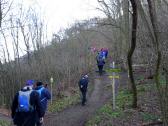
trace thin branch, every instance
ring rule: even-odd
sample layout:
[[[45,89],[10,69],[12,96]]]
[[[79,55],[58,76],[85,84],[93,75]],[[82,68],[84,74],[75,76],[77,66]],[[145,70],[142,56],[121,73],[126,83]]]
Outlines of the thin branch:
[[[10,10],[14,0],[10,3],[10,4],[8,9],[2,18],[3,20],[5,18],[7,14]]]

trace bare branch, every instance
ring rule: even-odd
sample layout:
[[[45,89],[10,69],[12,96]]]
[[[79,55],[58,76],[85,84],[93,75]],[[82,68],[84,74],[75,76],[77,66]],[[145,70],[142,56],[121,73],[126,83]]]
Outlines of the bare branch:
[[[8,9],[2,18],[3,19],[4,19],[10,10],[14,0],[12,0],[12,2],[10,4]]]

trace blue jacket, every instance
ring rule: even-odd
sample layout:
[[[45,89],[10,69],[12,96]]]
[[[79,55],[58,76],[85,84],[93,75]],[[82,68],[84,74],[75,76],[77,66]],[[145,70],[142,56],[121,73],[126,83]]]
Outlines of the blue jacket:
[[[41,90],[39,89],[43,88],[41,92],[40,99],[41,104],[44,111],[46,111],[47,107],[47,101],[51,99],[51,95],[48,89],[43,87],[44,86],[38,86],[34,89],[37,90]]]
[[[102,54],[96,56],[97,64],[99,66],[103,66],[105,63],[104,59]]]
[[[104,50],[105,54],[105,58],[107,58],[108,54],[108,50]]]
[[[87,90],[88,85],[89,81],[88,78],[86,78],[82,77],[79,81],[78,84],[81,92],[86,92]]]

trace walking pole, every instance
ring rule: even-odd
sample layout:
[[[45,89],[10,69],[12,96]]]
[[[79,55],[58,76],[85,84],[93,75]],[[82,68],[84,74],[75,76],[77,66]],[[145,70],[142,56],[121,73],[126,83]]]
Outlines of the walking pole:
[[[53,82],[53,77],[50,78],[51,88],[51,103],[52,105],[53,97],[53,88],[52,90],[53,86],[52,88]]]

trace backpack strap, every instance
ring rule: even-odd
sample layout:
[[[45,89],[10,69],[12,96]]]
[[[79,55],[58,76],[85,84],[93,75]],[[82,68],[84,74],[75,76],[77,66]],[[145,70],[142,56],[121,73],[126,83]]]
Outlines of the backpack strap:
[[[35,91],[37,91],[39,95],[41,100],[39,101],[41,101],[44,99],[41,99],[41,95],[42,91],[46,88],[42,87],[37,90]]]

